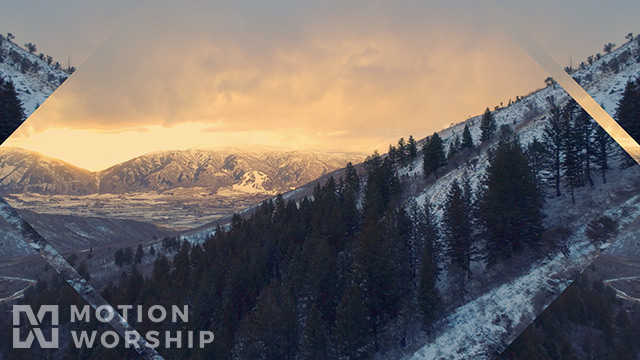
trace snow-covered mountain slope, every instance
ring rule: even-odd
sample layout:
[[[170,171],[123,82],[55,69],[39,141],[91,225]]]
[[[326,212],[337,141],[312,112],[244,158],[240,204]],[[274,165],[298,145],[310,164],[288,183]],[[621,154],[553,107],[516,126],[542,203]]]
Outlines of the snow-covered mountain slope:
[[[454,309],[437,324],[435,332],[429,338],[415,339],[416,343],[427,343],[412,354],[411,359],[481,359],[490,358],[501,351],[598,255],[601,250],[593,246],[584,235],[588,221],[606,213],[621,222],[619,240],[627,239],[628,246],[637,247],[637,228],[636,219],[640,213],[640,172],[637,167],[625,168],[619,156],[613,163],[606,185],[598,178],[593,188],[585,187],[577,190],[575,205],[567,193],[559,198],[547,197],[545,208],[545,227],[550,228],[561,224],[574,232],[568,243],[568,257],[559,253],[553,257],[528,264],[516,264],[523,274],[498,284],[488,278],[477,281],[490,284],[472,299]],[[640,77],[640,51],[638,41],[634,40],[583,69],[572,74],[595,100],[601,103],[613,116],[627,81]],[[508,107],[495,111],[494,116],[499,127],[503,125],[511,126],[525,146],[535,138],[542,139],[549,107],[547,99],[552,97],[558,105],[570,98],[559,86],[549,86],[525,97]],[[474,189],[481,183],[488,165],[487,146],[482,146],[463,162],[451,165],[447,172],[434,183],[422,188],[416,186],[408,197],[422,204],[427,200],[436,205],[436,217],[441,219],[448,190],[454,180],[461,181],[466,177]],[[446,147],[469,124],[474,141],[478,142],[480,135],[480,115],[440,132]],[[401,174],[417,179],[422,178],[422,162],[418,161],[411,166],[401,170]],[[438,285],[446,295],[448,285],[445,278]],[[611,246],[622,252],[625,247],[622,241]]]
[[[92,173],[55,159],[25,150],[12,148],[0,148],[0,193],[33,193],[53,195],[85,195],[95,193],[116,194],[165,191],[170,189],[185,188],[206,188],[212,193],[234,190],[244,192],[266,194],[289,191],[343,166],[348,162],[359,162],[363,160],[363,156],[357,154],[325,153],[306,151],[268,151],[264,152],[227,148],[216,150],[195,150],[155,152],[141,156],[96,173]]]
[[[583,69],[575,72],[571,75],[578,80],[588,93],[613,116],[627,81],[640,77],[640,44],[635,39]],[[570,99],[569,95],[558,85],[552,85],[534,92],[507,107],[494,111],[493,115],[499,129],[503,124],[512,127],[523,145],[527,145],[535,138],[542,139],[549,107],[548,99],[553,98],[556,104],[561,104]],[[467,164],[460,164],[447,173],[434,184],[418,195],[417,200],[420,205],[427,199],[434,204],[444,204],[448,189],[454,180],[459,180],[466,176],[473,187],[477,187],[481,182],[488,164],[488,153],[484,149],[479,151],[476,157],[471,158]],[[479,143],[481,134],[480,125],[482,115],[478,115],[439,132],[446,149],[457,135],[461,136],[465,125],[469,126],[474,143]],[[400,175],[417,176],[422,176],[422,162],[401,170]],[[613,62],[618,62],[618,71],[614,73],[609,64]]]
[[[336,169],[343,167],[348,162],[359,162],[363,160],[362,156],[354,154],[339,154],[304,151],[255,151],[233,148],[225,148],[217,150],[200,150],[166,151],[147,154],[102,171],[99,175],[101,193],[118,193],[136,191],[160,191],[177,187],[205,187],[215,190],[227,188],[252,188],[251,192],[274,193],[287,191],[300,186]]]
[[[31,192],[43,194],[70,194],[83,195],[95,193],[99,187],[95,174],[59,160],[50,158],[34,152],[13,148],[0,147],[0,187],[4,193],[19,192]]]
[[[574,204],[567,191],[559,198],[547,196],[545,208],[545,228],[552,228],[558,225],[569,227],[573,235],[569,238],[565,255],[560,252],[538,260],[524,257],[517,262],[504,264],[497,270],[486,269],[479,261],[473,265],[474,274],[470,294],[463,298],[455,293],[446,275],[442,275],[437,285],[448,308],[443,309],[444,315],[428,333],[419,330],[407,335],[408,345],[376,356],[381,359],[396,358],[431,359],[488,359],[503,350],[568,284],[602,251],[587,240],[585,230],[589,221],[603,214],[609,214],[620,222],[620,238],[634,239],[633,246],[637,243],[637,225],[635,220],[640,213],[640,170],[636,167],[627,168],[622,166],[622,158],[617,156],[611,161],[607,184],[594,175],[594,188],[587,186],[576,190]],[[421,157],[409,165],[398,170],[403,186],[403,195],[408,205],[412,202],[435,204],[435,219],[441,221],[447,195],[453,181],[468,180],[472,188],[478,189],[484,178],[489,162],[488,152],[496,141],[488,144],[481,144],[463,156],[451,159],[437,179],[425,179]],[[572,74],[598,102],[613,115],[627,81],[640,76],[640,44],[635,40]],[[553,98],[556,104],[561,105],[570,98],[559,86],[550,85],[493,112],[498,127],[506,125],[513,129],[524,146],[536,138],[542,140],[550,106],[547,98]],[[446,148],[469,125],[474,143],[479,144],[481,116],[476,116],[439,132]],[[213,232],[213,227],[204,228],[184,234],[183,239],[198,242]],[[310,194],[311,184],[284,195],[285,199],[299,199]],[[243,214],[251,213],[252,209],[247,209]]]
[[[50,64],[46,61],[46,57],[41,58],[34,54],[30,53],[26,50],[4,38],[0,43],[0,77],[13,83],[18,93],[18,97],[22,102],[26,118],[34,111],[68,78],[69,74],[61,69],[57,69],[54,65]]]
[[[232,186],[233,190],[240,191],[250,193],[265,193],[269,191],[264,186],[271,187],[271,182],[267,175],[260,171],[250,171],[242,176],[241,182]]]

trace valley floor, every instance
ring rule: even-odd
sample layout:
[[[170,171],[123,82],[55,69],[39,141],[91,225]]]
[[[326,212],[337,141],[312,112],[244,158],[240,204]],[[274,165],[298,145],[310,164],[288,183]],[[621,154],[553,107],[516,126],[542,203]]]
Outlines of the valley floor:
[[[256,204],[272,196],[268,194],[249,194],[242,192],[229,192],[222,196],[202,188],[191,188],[189,189],[175,189],[161,193],[111,194],[99,194],[82,196],[62,195],[14,194],[5,197],[10,205],[18,209],[26,209],[37,213],[59,215],[73,215],[77,216],[127,219],[146,222],[180,231],[194,228],[209,223]]]

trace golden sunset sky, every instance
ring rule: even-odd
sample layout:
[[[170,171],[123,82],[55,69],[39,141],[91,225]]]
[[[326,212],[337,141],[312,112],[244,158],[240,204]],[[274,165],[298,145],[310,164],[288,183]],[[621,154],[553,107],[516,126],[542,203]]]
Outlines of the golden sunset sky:
[[[86,39],[71,30],[67,41],[79,44],[68,49],[81,64],[76,73],[53,94],[3,146],[16,146],[34,150],[91,170],[99,170],[142,154],[157,150],[262,145],[281,148],[326,151],[385,152],[388,144],[411,134],[418,139],[508,100],[544,86],[545,72],[498,26],[493,24],[475,1],[251,1],[147,1],[137,7],[116,1],[103,20],[95,17],[89,4],[79,10],[84,19],[74,24],[78,32],[87,27]],[[623,43],[625,33],[636,31],[640,4],[620,0],[609,3],[571,0],[558,5],[553,1],[519,1],[501,2],[514,17],[560,63],[567,66],[572,55],[574,65],[601,50],[605,42]],[[39,14],[33,15],[30,33],[38,45],[64,43],[64,38],[49,40],[37,31]],[[14,28],[1,30],[20,34],[20,24],[13,24]],[[26,10],[15,2],[16,14]],[[94,16],[94,28],[85,18]]]

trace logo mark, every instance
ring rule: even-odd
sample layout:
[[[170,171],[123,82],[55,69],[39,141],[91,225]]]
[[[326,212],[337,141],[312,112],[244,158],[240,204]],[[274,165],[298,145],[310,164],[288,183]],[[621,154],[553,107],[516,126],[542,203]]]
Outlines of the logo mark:
[[[30,305],[13,305],[13,348],[30,348],[35,336],[41,348],[45,349],[58,348],[59,340],[59,330],[57,327],[59,324],[58,305],[42,305],[38,311],[37,318]],[[20,314],[25,312],[31,328],[25,340],[20,339]],[[51,331],[51,340],[46,340],[40,325],[48,312],[51,314],[51,324],[53,327]]]

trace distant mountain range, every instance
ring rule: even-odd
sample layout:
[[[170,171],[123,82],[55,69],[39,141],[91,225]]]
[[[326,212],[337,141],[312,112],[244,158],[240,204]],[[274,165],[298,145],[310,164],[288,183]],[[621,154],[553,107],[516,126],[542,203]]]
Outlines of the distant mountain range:
[[[16,148],[0,148],[0,194],[34,193],[48,195],[60,195],[119,194],[143,192],[161,192],[178,188],[204,187],[212,191],[226,189],[250,193],[274,194],[291,190],[312,181],[329,172],[344,167],[347,162],[360,163],[364,157],[358,154],[342,153],[323,153],[308,151],[247,150],[236,148],[224,148],[212,150],[163,151],[146,154],[98,172],[92,172],[35,152]]]

